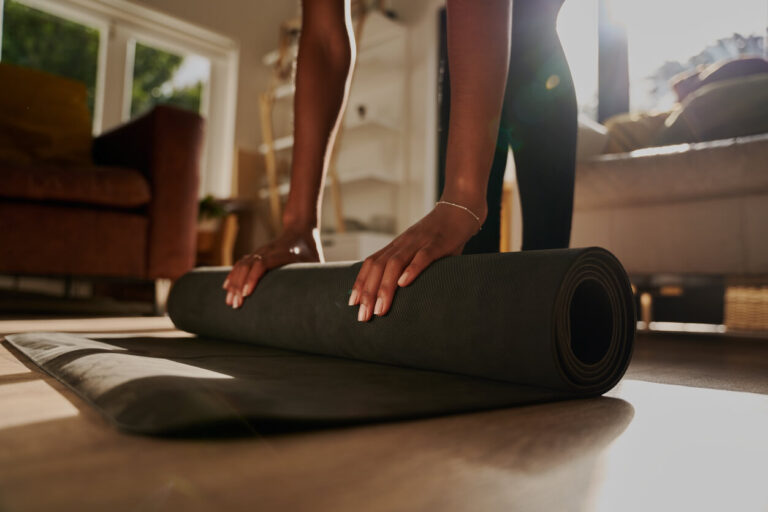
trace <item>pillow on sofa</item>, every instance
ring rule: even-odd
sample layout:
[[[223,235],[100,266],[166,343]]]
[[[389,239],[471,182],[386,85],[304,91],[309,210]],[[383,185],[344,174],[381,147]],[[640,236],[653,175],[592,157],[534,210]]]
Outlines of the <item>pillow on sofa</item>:
[[[606,120],[605,125],[607,129],[608,141],[604,153],[619,153],[628,152],[643,148],[654,146],[657,138],[664,128],[664,124],[670,112],[651,113],[647,112],[637,112],[616,115]]]
[[[742,57],[718,62],[705,67],[698,66],[693,72],[687,72],[672,78],[672,86],[676,93],[680,102],[684,101],[687,96],[702,87],[716,82],[768,72],[768,60],[758,57]]]
[[[704,87],[691,94],[681,106],[666,121],[666,126],[657,140],[657,145],[665,145],[692,142],[699,142],[757,134],[768,132],[768,72],[755,75],[717,82]]]
[[[86,164],[91,163],[91,147],[92,139],[90,114],[87,103],[86,84],[36,70],[0,63],[0,158],[20,163],[35,161]]]

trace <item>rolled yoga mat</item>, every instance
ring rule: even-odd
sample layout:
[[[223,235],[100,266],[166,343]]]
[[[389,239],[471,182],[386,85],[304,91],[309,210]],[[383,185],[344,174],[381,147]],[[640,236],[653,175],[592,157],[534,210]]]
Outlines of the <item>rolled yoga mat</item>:
[[[91,340],[30,334],[8,338],[11,343],[80,394],[123,429],[148,433],[162,433],[236,423],[255,428],[263,424],[316,425],[410,418],[539,402],[601,395],[619,382],[629,363],[635,331],[634,302],[627,275],[616,257],[601,248],[587,248],[446,257],[434,263],[408,287],[399,289],[389,313],[364,324],[356,321],[357,309],[346,304],[361,263],[295,264],[268,272],[239,311],[225,306],[222,283],[229,269],[198,269],[177,280],[169,296],[168,313],[178,328],[200,336],[195,340]],[[99,351],[107,359],[78,366],[75,354],[84,350],[90,356]],[[131,364],[120,364],[119,357],[133,356]],[[107,343],[112,349],[96,348],[93,343]],[[114,372],[125,374],[116,381]]]

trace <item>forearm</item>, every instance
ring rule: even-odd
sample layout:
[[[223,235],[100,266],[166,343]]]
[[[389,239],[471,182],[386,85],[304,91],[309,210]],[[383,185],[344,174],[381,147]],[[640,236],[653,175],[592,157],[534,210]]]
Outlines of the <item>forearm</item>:
[[[446,157],[445,185],[442,198],[465,205],[474,211],[484,219],[487,211],[486,190],[495,149],[508,69],[511,25],[510,0],[447,0],[447,30],[451,93],[449,130]]]
[[[294,109],[294,141],[290,192],[283,217],[284,227],[291,229],[312,229],[318,225],[324,178],[328,168],[335,138],[348,92],[355,52],[353,35],[349,15],[348,0],[322,0],[303,3],[303,28],[298,52]]]

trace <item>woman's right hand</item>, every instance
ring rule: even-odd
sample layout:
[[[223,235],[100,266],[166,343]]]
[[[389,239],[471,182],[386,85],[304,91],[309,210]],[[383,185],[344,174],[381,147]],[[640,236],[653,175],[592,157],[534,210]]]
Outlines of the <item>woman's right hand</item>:
[[[227,291],[226,304],[236,309],[242,306],[244,299],[252,293],[261,278],[267,271],[290,263],[301,262],[323,262],[322,248],[318,228],[310,230],[287,230],[270,243],[243,257],[237,262],[223,283],[223,288]]]

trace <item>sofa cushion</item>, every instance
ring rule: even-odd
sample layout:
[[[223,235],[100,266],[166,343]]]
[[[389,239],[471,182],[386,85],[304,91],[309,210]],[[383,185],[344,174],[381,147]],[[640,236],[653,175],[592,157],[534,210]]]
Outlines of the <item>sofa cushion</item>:
[[[764,133],[768,132],[768,72],[753,75],[748,77],[721,81],[705,86],[689,96],[677,111],[667,118],[665,129],[661,131],[656,145],[664,145],[688,142],[699,142]]]
[[[61,165],[25,165],[13,163],[0,163],[0,197],[15,199],[62,202],[125,208],[133,208],[147,204],[152,196],[146,178],[137,170],[116,167]]]
[[[40,71],[0,63],[0,155],[5,160],[12,160],[20,163],[32,161],[41,162],[89,164],[91,160],[92,129],[85,84]]]
[[[621,154],[603,155],[577,165],[574,201],[574,210],[590,210],[685,201],[694,201],[754,194],[768,193],[768,174],[765,170],[765,163],[768,159],[768,134],[702,143],[649,148]]]
[[[606,127],[608,140],[602,153],[623,153],[653,146],[659,135],[665,127],[665,122],[671,112],[636,112],[632,113],[620,114],[607,119],[604,123]]]
[[[0,199],[0,272],[14,274],[89,276],[98,275],[104,276],[146,278],[147,231],[149,220],[145,215],[131,211],[96,209],[90,207],[64,206],[55,203],[11,202]]]
[[[680,102],[684,101],[688,95],[703,87],[719,81],[735,79],[761,73],[768,73],[768,60],[758,57],[741,57],[714,63],[708,66],[699,66],[694,70],[685,72],[672,78],[672,87],[676,93]]]

